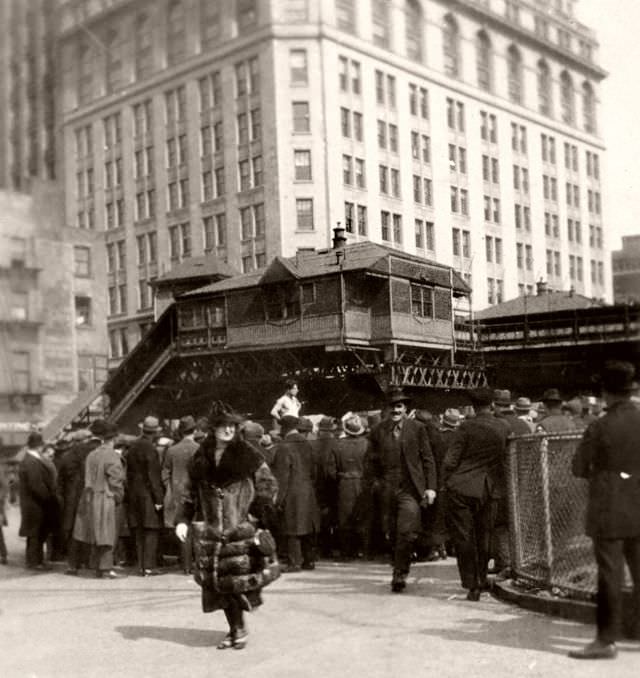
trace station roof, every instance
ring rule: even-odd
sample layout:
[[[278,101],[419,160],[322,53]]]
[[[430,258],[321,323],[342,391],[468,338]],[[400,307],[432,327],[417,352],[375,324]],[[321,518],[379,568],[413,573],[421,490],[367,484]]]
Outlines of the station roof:
[[[371,242],[363,242],[346,245],[343,249],[301,250],[293,257],[275,257],[265,268],[215,282],[191,291],[180,296],[192,296],[241,289],[288,280],[314,278],[339,272],[352,272],[360,270],[395,275],[399,277],[411,277],[412,267],[421,274],[416,276],[424,282],[448,286],[452,281],[454,292],[468,294],[471,290],[459,273],[442,264]],[[396,260],[406,265],[401,270],[393,265]],[[430,273],[431,279],[424,276],[425,267]]]
[[[227,278],[238,275],[238,271],[214,255],[204,255],[206,256],[192,257],[174,266],[167,272],[160,276],[154,281],[155,285],[162,285],[174,282],[182,282],[189,279],[200,278],[211,278],[216,277],[223,278]]]
[[[475,313],[475,319],[480,320],[485,320],[535,314],[565,311],[603,306],[603,302],[569,291],[546,291],[537,295],[521,296],[489,307]]]

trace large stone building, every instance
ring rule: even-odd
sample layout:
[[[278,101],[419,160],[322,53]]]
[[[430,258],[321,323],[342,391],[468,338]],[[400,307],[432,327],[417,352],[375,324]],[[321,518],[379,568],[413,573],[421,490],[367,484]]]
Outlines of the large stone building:
[[[598,126],[598,89],[605,74],[597,62],[597,43],[593,32],[575,20],[572,0],[226,0],[220,3],[209,0],[83,0],[63,3],[60,50],[66,220],[79,228],[106,232],[111,366],[130,350],[154,318],[149,283],[183,259],[209,253],[245,272],[261,267],[275,255],[291,256],[300,248],[327,247],[337,221],[345,225],[350,242],[370,239],[455,267],[472,286],[474,308],[532,291],[541,277],[553,289],[570,289],[591,297],[611,297],[609,262],[603,219],[602,179],[604,148]]]
[[[616,303],[640,303],[640,235],[622,236],[622,249],[612,252],[612,269],[614,298]]]
[[[15,192],[0,191],[0,361],[0,437],[5,448],[13,449],[24,442],[31,426],[38,423],[46,424],[66,405],[75,400],[79,392],[91,393],[105,381],[107,372],[106,317],[104,285],[105,275],[104,245],[99,233],[65,228],[58,219],[62,212],[62,198],[55,186],[32,180],[31,195]]]

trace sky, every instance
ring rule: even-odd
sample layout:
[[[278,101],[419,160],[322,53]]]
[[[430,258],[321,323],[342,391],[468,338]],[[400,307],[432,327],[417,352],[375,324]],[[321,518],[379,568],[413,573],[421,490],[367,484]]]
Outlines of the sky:
[[[640,0],[578,0],[575,10],[575,16],[577,20],[593,29],[600,44],[598,62],[609,74],[601,85],[599,118],[598,122],[607,150],[604,166],[603,206],[611,249],[619,249],[621,245],[620,236],[625,235],[640,234],[640,139]]]

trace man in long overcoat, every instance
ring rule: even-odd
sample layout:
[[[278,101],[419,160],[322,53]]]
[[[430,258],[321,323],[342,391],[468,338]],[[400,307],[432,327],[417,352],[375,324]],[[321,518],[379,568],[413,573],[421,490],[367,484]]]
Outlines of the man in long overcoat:
[[[411,399],[400,389],[394,388],[388,394],[387,403],[390,409],[390,415],[372,430],[365,460],[365,483],[380,486],[383,504],[383,529],[393,551],[393,573],[391,585],[392,592],[399,593],[405,589],[414,547],[421,527],[421,505],[431,505],[436,498],[437,476],[435,462],[425,427],[420,423],[407,417],[407,404]]]
[[[487,586],[487,574],[489,541],[492,528],[493,502],[504,496],[504,458],[508,433],[508,428],[494,416],[491,409],[493,400],[491,390],[482,388],[472,392],[471,396],[476,416],[463,422],[454,435],[443,464],[442,475],[447,498],[447,520],[451,537],[454,544],[462,586],[468,590],[467,600],[479,601],[482,589]]]
[[[91,545],[91,559],[97,577],[114,579],[119,577],[114,569],[114,551],[118,535],[117,505],[121,503],[124,495],[124,470],[120,456],[114,449],[113,440],[117,433],[115,427],[109,424],[105,424],[102,444],[90,452],[86,459],[84,488],[74,530],[74,538]]]
[[[28,437],[26,453],[19,466],[20,500],[21,520],[19,535],[26,538],[26,566],[30,569],[44,569],[44,544],[53,527],[52,521],[58,514],[58,504],[54,476],[41,457],[41,451],[44,445],[42,435],[37,432],[31,432]]]
[[[77,511],[84,487],[85,473],[85,464],[88,454],[102,444],[102,436],[105,430],[106,422],[100,418],[93,422],[88,430],[84,430],[71,434],[72,442],[71,446],[61,458],[58,473],[58,491],[62,505],[62,513],[61,526],[63,543],[67,553],[68,567],[66,574],[76,575],[80,567],[89,564],[89,549],[85,543],[74,540],[73,533]]]
[[[188,464],[200,445],[194,441],[194,435],[197,427],[194,417],[189,415],[181,418],[179,425],[179,433],[183,438],[167,450],[161,470],[163,483],[165,487],[164,506],[164,521],[165,527],[174,528],[176,514],[179,502],[184,493],[186,484],[188,480]],[[184,572],[188,575],[192,566],[192,540],[190,534],[184,542],[180,542],[181,562]]]
[[[287,415],[281,419],[282,428],[289,431],[277,446],[272,470],[278,484],[277,507],[282,515],[282,533],[287,538],[288,572],[297,571],[301,569],[314,569],[315,565],[314,543],[315,535],[320,528],[320,516],[315,493],[315,486],[317,471],[313,450],[305,437],[312,428],[310,420],[303,418],[296,419]]]
[[[624,584],[624,559],[628,563],[633,583],[631,636],[640,640],[640,455],[637,450],[640,437],[640,411],[630,399],[633,390],[638,385],[634,382],[635,368],[631,363],[610,360],[601,374],[603,394],[607,407],[606,415],[592,422],[584,433],[572,463],[573,474],[589,480],[586,532],[592,538],[598,570],[597,611],[597,635],[595,640],[582,649],[568,653],[574,658],[593,659],[615,657],[617,652],[615,643],[620,631],[622,612],[622,588]]]
[[[159,533],[163,525],[161,512],[163,507],[164,498],[159,457],[153,441],[161,431],[158,419],[153,416],[147,416],[142,425],[142,435],[130,445],[127,457],[128,520],[130,529],[134,532],[139,569],[142,576],[147,576],[158,573],[156,568]]]

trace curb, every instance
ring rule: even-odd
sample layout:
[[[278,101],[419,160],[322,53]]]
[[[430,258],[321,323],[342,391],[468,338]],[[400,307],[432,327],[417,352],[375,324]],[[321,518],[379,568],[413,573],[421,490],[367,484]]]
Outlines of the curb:
[[[532,593],[528,593],[515,585],[513,580],[508,579],[493,582],[492,592],[498,599],[515,604],[525,609],[582,623],[594,624],[596,619],[596,607],[594,603],[564,598],[540,596]]]

